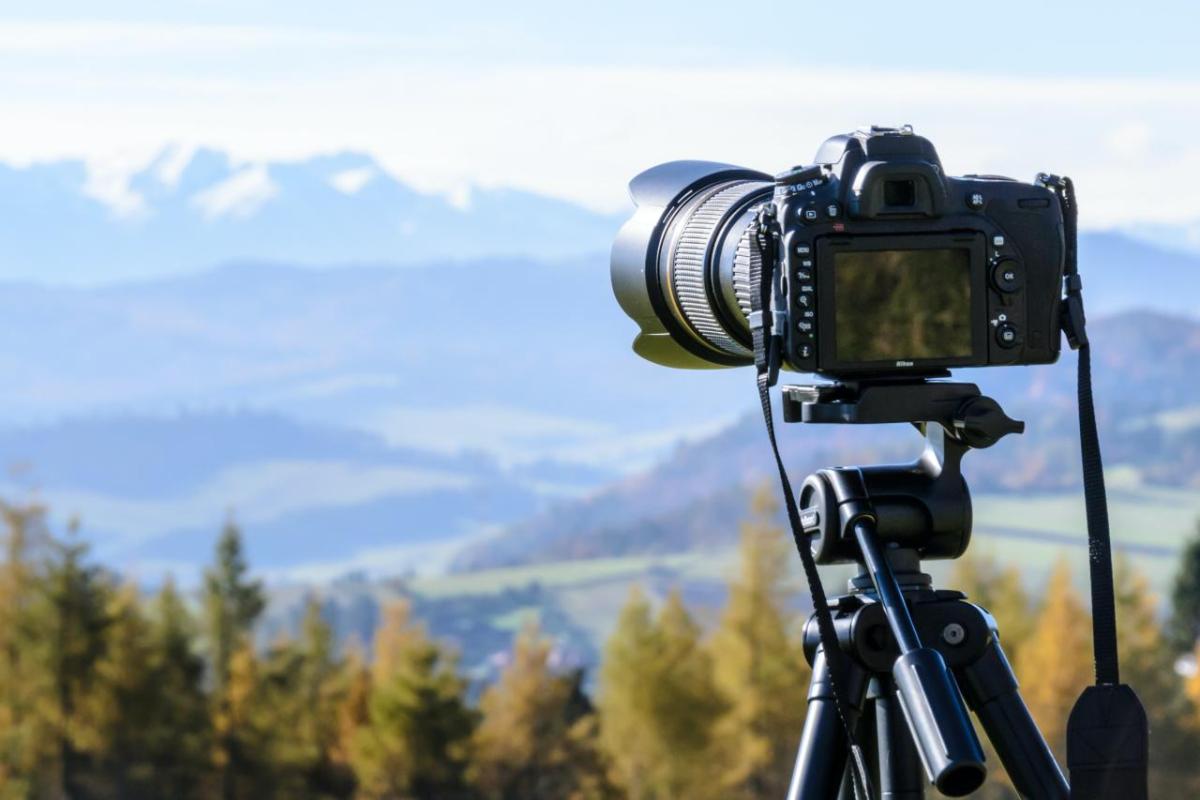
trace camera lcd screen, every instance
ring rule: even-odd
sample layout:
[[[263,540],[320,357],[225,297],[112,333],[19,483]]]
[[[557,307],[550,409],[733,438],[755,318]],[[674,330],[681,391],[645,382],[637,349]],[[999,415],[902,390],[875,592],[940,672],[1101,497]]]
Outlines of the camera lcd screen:
[[[972,356],[972,319],[970,251],[963,248],[853,251],[835,253],[834,265],[836,360],[845,364],[884,361],[913,361],[963,358]]]

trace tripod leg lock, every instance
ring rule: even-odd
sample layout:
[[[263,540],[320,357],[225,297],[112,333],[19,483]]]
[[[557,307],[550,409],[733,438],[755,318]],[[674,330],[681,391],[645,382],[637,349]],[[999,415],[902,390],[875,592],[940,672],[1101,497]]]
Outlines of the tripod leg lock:
[[[900,656],[893,666],[892,673],[904,714],[928,776],[941,793],[951,797],[962,797],[978,789],[987,776],[982,749],[942,655],[931,648],[923,647]]]

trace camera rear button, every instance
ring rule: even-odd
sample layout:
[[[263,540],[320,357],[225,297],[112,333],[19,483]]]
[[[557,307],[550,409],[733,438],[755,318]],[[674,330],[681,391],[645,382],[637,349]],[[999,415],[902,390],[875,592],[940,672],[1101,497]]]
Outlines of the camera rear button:
[[[992,272],[992,283],[1000,291],[1006,293],[1016,292],[1021,288],[1022,280],[1022,272],[1020,264],[1013,258],[1002,258],[995,262]]]
[[[995,336],[998,344],[1002,347],[1006,348],[1010,348],[1014,347],[1020,343],[1020,338],[1018,330],[1012,323],[1002,323],[997,327]]]

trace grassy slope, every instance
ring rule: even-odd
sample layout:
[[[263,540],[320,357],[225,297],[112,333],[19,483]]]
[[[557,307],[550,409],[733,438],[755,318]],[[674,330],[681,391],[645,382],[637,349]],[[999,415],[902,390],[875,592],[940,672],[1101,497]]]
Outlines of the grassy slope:
[[[420,579],[412,587],[419,594],[431,598],[490,595],[539,583],[558,608],[598,645],[605,639],[631,587],[637,585],[654,598],[677,586],[705,618],[722,602],[722,586],[735,566],[736,553],[729,548],[704,552],[563,562]],[[1082,498],[1072,493],[1034,496],[983,495],[975,497],[975,532],[972,551],[1021,565],[1031,588],[1038,586],[1057,557],[1068,557],[1080,587],[1086,587],[1086,532]],[[1119,472],[1110,476],[1110,511],[1116,548],[1128,555],[1164,596],[1170,584],[1177,550],[1200,516],[1200,491],[1143,489],[1128,484]],[[532,606],[515,613],[506,607],[491,620],[493,626],[512,629],[525,615],[540,610]],[[847,569],[825,569],[826,587],[834,592],[843,587]],[[930,563],[935,580],[944,584],[948,563]],[[807,607],[796,561],[797,605]]]

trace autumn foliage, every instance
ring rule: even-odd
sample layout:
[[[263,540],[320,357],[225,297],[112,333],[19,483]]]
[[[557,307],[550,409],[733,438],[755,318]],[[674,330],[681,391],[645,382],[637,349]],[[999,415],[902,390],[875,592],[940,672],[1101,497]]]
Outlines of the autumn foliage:
[[[255,636],[267,601],[264,589],[250,574],[236,526],[227,525],[199,591],[183,593],[169,581],[149,597],[95,565],[72,535],[55,537],[38,506],[1,506],[5,556],[0,566],[0,799],[311,798],[381,800],[749,800],[784,797],[804,714],[809,671],[798,639],[803,618],[790,547],[768,494],[755,497],[722,609],[699,614],[676,591],[657,597],[635,588],[609,635],[595,679],[558,663],[554,641],[530,618],[518,632],[497,679],[483,686],[464,675],[452,648],[430,635],[405,601],[386,607],[371,642],[339,642],[312,597],[294,634],[264,643]],[[1090,621],[1085,601],[1063,559],[1042,586],[1031,587],[1016,568],[970,556],[955,564],[951,580],[996,617],[1028,705],[1056,753],[1063,754],[1066,714],[1091,675]],[[1169,628],[1146,579],[1122,560],[1115,571],[1124,676],[1144,698],[1152,723],[1152,797],[1200,797],[1200,671],[1192,670],[1200,645],[1180,633],[1198,629],[1191,594],[1195,576],[1181,576]],[[994,758],[982,798],[1001,800],[1016,798]]]

